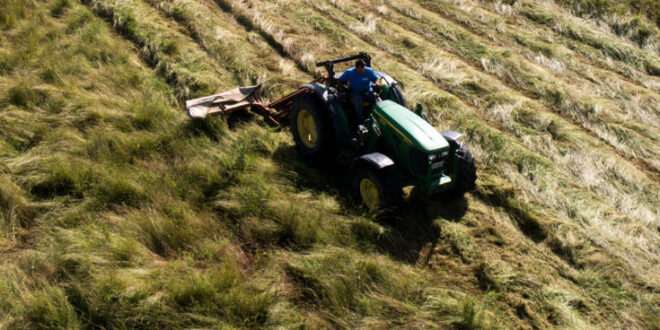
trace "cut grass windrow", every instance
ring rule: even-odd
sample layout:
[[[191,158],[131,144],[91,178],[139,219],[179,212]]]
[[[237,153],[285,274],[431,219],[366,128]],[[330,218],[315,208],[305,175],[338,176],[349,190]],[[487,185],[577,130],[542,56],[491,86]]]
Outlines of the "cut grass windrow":
[[[655,77],[649,76],[626,63],[616,62],[608,59],[604,60],[599,50],[586,45],[577,44],[571,39],[565,36],[558,35],[545,27],[525,24],[526,19],[520,16],[513,7],[510,13],[504,17],[495,9],[488,7],[471,7],[473,12],[478,13],[479,20],[474,20],[472,14],[449,2],[438,3],[434,2],[419,2],[419,6],[444,18],[455,23],[477,35],[487,36],[491,40],[497,40],[511,47],[526,47],[533,51],[557,57],[563,62],[579,66],[574,71],[578,74],[585,75],[592,71],[591,68],[597,69],[616,74],[618,78],[633,84],[651,89],[657,92],[660,91],[660,81]],[[406,8],[407,13],[417,17],[417,11],[412,8]],[[525,25],[525,29],[519,29],[521,25]],[[498,26],[494,31],[492,25]]]
[[[271,94],[282,95],[296,88],[311,78],[298,70],[294,63],[281,58],[271,51],[269,44],[260,36],[251,35],[231,16],[217,8],[214,4],[186,1],[172,1],[148,0],[146,1],[183,26],[187,32],[217,63],[233,73],[236,81],[243,85],[265,84],[266,97]]]
[[[526,45],[516,41],[516,37],[505,37],[506,33],[499,33],[493,38],[482,37],[487,33],[474,26],[465,26],[446,13],[432,12],[405,0],[389,6],[394,12],[387,12],[387,22],[395,23],[433,43],[442,45],[454,54],[469,61],[474,65],[485,70],[501,63],[504,70],[492,70],[501,80],[524,92],[530,97],[536,99],[545,97],[548,93],[547,86],[570,84],[573,89],[577,88],[593,96],[608,99],[618,103],[625,111],[614,108],[613,112],[623,112],[628,117],[633,116],[640,121],[653,125],[659,115],[656,110],[658,94],[640,84],[630,83],[627,78],[619,79],[608,72],[596,70],[591,66],[571,60],[576,56],[569,57],[566,52],[551,48],[535,47],[531,44]],[[641,104],[630,103],[631,99],[648,99]],[[615,81],[618,88],[615,92],[613,87]],[[499,44],[504,44],[507,48],[502,48]],[[572,98],[569,94],[564,98]]]
[[[631,66],[636,70],[653,76],[657,76],[658,63],[654,56],[632,44],[596,27],[589,26],[589,22],[577,18],[567,13],[561,7],[554,5],[549,2],[519,1],[513,6],[488,2],[484,4],[473,0],[466,0],[458,4],[442,0],[440,2],[418,1],[420,5],[437,12],[450,13],[457,18],[467,26],[489,24],[495,22],[502,22],[502,18],[507,21],[517,26],[522,24],[531,29],[540,28],[552,34],[567,39],[563,42],[570,48],[580,48],[578,44],[585,45],[597,51],[593,59],[603,55],[622,64]],[[472,19],[463,8],[472,10],[480,13],[477,20]],[[506,28],[505,26],[498,24],[498,28]],[[615,70],[615,66],[606,65]],[[501,8],[508,6],[506,10]]]
[[[583,0],[561,0],[556,2],[567,9],[572,13],[578,16],[596,23],[598,26],[605,22],[613,33],[632,42],[641,48],[651,49],[660,55],[660,3],[654,0],[628,1],[622,4],[618,1],[591,2]]]
[[[525,2],[521,6],[520,11],[521,15],[527,18],[531,22],[548,27],[554,32],[570,38],[577,42],[583,43],[600,50],[611,59],[629,64],[653,76],[660,76],[660,63],[655,54],[649,54],[644,50],[625,43],[621,40],[613,36],[607,36],[602,33],[596,34],[586,21],[578,19],[569,15],[559,15],[555,14],[545,5],[539,3]]]
[[[180,102],[193,97],[211,94],[219,89],[226,89],[233,85],[233,76],[223,69],[213,64],[206,54],[191,40],[170,26],[169,22],[163,22],[153,10],[140,1],[115,1],[81,0],[98,15],[109,21],[118,33],[134,43],[139,52],[146,62],[156,70],[175,89],[177,98]]]
[[[314,58],[310,58],[307,54],[301,54],[299,49],[291,47],[291,40],[287,37],[285,32],[281,30],[276,26],[255,16],[250,9],[245,3],[237,3],[227,0],[213,0],[221,9],[231,15],[248,31],[257,31],[270,45],[274,49],[282,56],[291,59],[298,65],[299,69],[310,74],[315,73]]]

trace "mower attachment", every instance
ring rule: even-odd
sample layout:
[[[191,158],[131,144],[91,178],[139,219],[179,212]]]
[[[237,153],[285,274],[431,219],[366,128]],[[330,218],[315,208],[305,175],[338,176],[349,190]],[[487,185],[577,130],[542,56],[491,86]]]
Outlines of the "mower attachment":
[[[186,101],[186,109],[190,118],[204,118],[209,115],[214,114],[220,114],[227,115],[237,111],[249,108],[252,104],[260,102],[259,93],[262,85],[254,85],[256,86],[239,87],[225,92]]]
[[[186,101],[186,110],[189,116],[194,119],[203,119],[210,115],[219,115],[228,116],[236,112],[247,111],[260,115],[271,125],[276,126],[286,125],[286,119],[295,98],[300,95],[312,92],[309,88],[303,87],[277,100],[270,103],[264,103],[261,99],[261,85],[253,85],[255,86],[238,87],[229,91]]]

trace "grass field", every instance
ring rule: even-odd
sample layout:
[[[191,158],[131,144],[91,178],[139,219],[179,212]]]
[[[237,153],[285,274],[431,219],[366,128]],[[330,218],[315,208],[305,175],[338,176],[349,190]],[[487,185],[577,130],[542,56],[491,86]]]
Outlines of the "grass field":
[[[660,10],[654,1],[564,0],[399,0],[0,0],[0,329],[356,328],[399,329],[546,329],[660,329]],[[182,109],[183,100],[243,85],[264,83],[267,98],[279,97],[316,76],[314,62],[360,51],[371,53],[375,66],[401,81],[409,100],[430,109],[430,121],[440,130],[462,130],[478,161],[477,189],[462,201],[407,204],[393,215],[371,215],[350,198],[339,174],[312,169],[298,159],[289,133],[251,122],[231,130],[221,118],[191,122]]]

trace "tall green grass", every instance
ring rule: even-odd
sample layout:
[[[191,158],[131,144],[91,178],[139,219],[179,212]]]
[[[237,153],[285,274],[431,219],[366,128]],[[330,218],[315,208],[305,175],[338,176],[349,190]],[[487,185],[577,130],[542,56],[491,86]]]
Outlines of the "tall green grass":
[[[0,54],[0,211],[0,328],[377,328],[449,328],[472,329],[531,327],[539,328],[626,325],[642,328],[654,324],[654,293],[637,285],[653,278],[653,221],[642,227],[630,220],[634,213],[647,220],[654,210],[642,208],[653,201],[653,184],[633,191],[634,183],[648,180],[636,171],[622,171],[618,158],[584,158],[575,149],[594,147],[589,142],[576,143],[574,127],[531,110],[505,107],[511,96],[495,92],[462,67],[439,77],[449,83],[462,76],[466,82],[443,90],[420,75],[414,58],[430,48],[417,36],[376,35],[391,30],[387,8],[378,9],[385,17],[355,17],[355,30],[371,38],[366,42],[308,3],[219,1],[78,1],[51,0],[38,7],[26,2],[34,21],[14,1],[13,23],[3,25]],[[344,176],[311,168],[297,158],[289,133],[246,122],[233,130],[220,118],[190,122],[179,106],[181,98],[244,82],[291,72],[291,86],[306,78],[291,62],[305,68],[316,59],[352,52],[359,47],[375,54],[378,66],[403,80],[412,99],[433,108],[433,123],[443,128],[460,128],[478,157],[481,175],[478,191],[459,202],[429,201],[405,206],[394,216],[373,217],[357,207],[340,181]],[[488,54],[489,45],[463,38],[445,46],[459,50],[459,57],[477,60]],[[345,11],[365,4],[338,2],[328,11]],[[636,248],[623,239],[637,233]],[[612,213],[623,227],[610,226]],[[604,191],[617,198],[601,201]],[[585,186],[576,183],[578,177],[589,181]],[[257,65],[246,68],[248,58]],[[610,149],[597,149],[608,157]]]

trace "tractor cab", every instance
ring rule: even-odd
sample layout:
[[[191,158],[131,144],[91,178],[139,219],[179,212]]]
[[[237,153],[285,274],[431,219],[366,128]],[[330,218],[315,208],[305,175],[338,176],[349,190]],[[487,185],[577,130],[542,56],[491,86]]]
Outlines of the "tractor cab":
[[[349,99],[350,95],[349,86],[336,78],[340,76],[348,69],[346,65],[341,72],[336,72],[336,65],[348,63],[352,64],[353,60],[360,59],[364,61],[367,67],[371,67],[372,61],[371,57],[365,53],[360,53],[357,55],[335,60],[322,62],[317,64],[318,67],[323,67],[326,71],[324,81],[330,92],[336,94],[337,102],[341,104],[341,108],[352,110],[345,113],[354,128],[361,124],[356,122],[355,111]],[[380,77],[373,87],[373,92],[364,96],[363,107],[365,114],[365,118],[368,118],[377,102],[384,100],[391,100],[405,107],[405,100],[398,84],[391,76],[383,72],[376,71],[377,75]]]

